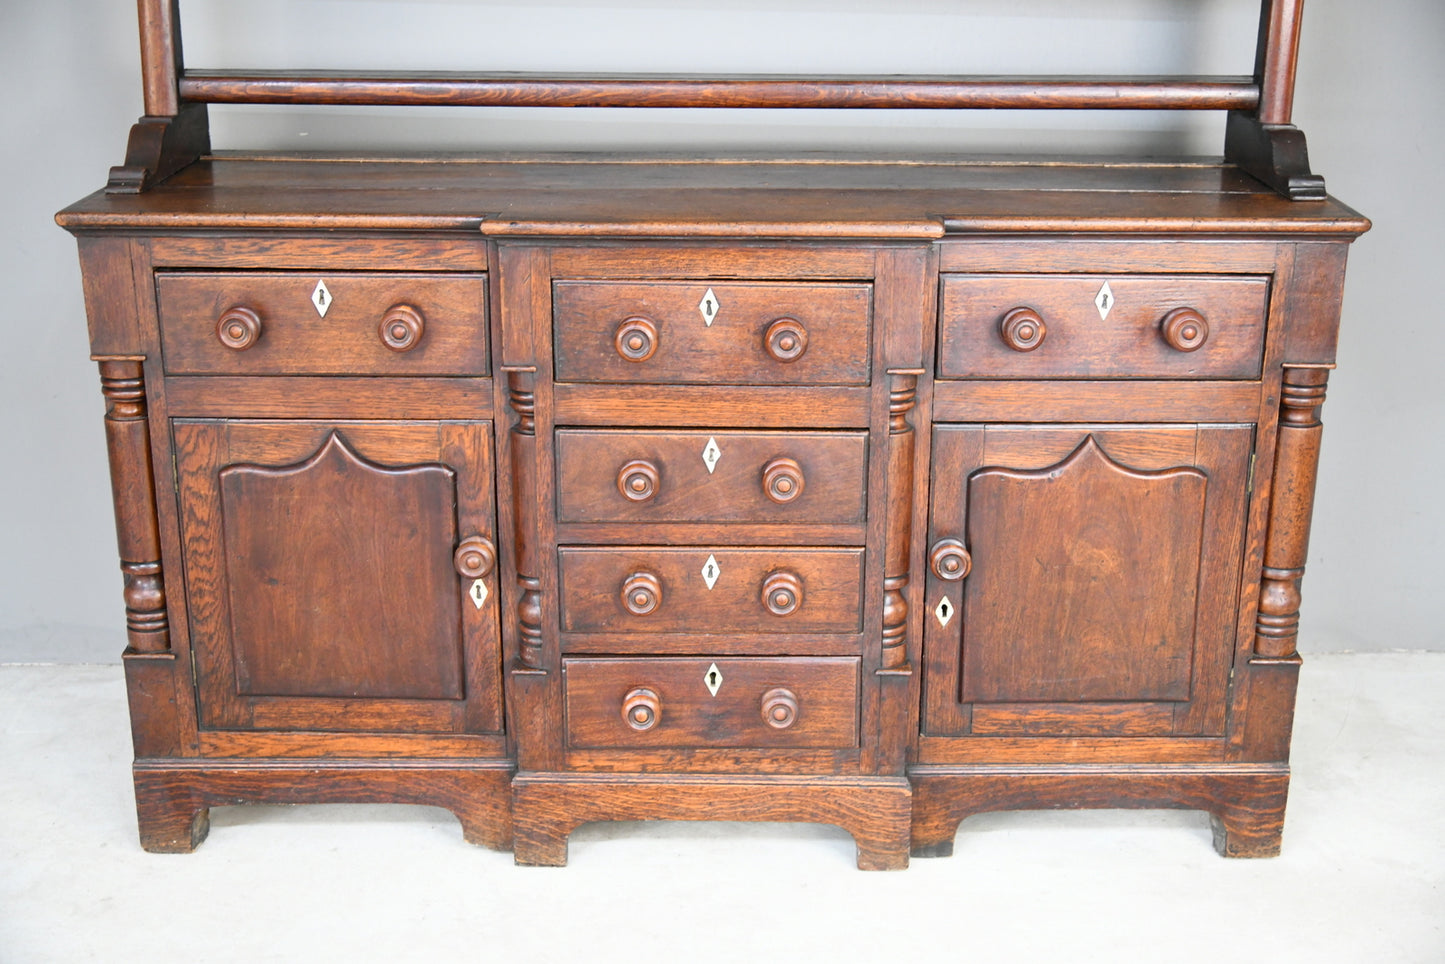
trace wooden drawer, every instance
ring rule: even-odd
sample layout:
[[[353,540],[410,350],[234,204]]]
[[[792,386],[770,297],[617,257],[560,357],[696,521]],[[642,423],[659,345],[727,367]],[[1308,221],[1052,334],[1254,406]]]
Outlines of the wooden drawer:
[[[568,744],[574,748],[748,747],[845,748],[858,744],[859,659],[855,658],[697,658],[564,658]]]
[[[558,551],[564,632],[657,633],[855,633],[861,631],[863,548],[619,548],[561,547]],[[708,584],[709,559],[716,568],[711,589]]]
[[[793,283],[658,281],[557,281],[553,286],[555,341],[555,373],[557,381],[793,385],[860,385],[869,382],[871,285],[862,283]],[[704,317],[704,304],[716,308],[709,325]]]
[[[563,429],[556,432],[557,446],[559,520],[563,522],[693,522],[862,523],[866,514],[867,435],[863,432],[680,432]]]
[[[360,374],[481,375],[489,371],[484,274],[248,273],[160,272],[156,279],[164,362],[168,374]],[[324,282],[326,295],[317,296],[318,282]],[[312,298],[325,304],[324,316]]]
[[[939,377],[1002,378],[1101,378],[1114,377],[1254,379],[1260,374],[1269,286],[1265,277],[1059,275],[946,275],[942,283]]]

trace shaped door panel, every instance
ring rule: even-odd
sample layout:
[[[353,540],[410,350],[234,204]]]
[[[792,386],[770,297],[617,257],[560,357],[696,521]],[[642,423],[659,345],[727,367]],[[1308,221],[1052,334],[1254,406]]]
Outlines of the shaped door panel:
[[[935,432],[931,545],[950,538],[963,544],[968,561],[963,579],[945,565],[929,572],[925,731],[941,735],[987,734],[1072,736],[1216,735],[1222,732],[1225,690],[1230,666],[1252,426],[939,426]]]
[[[500,661],[496,613],[490,426],[484,423],[332,423],[181,420],[174,424],[194,656],[203,726],[359,731],[500,732]],[[465,575],[455,554],[465,540],[482,547],[483,574]]]

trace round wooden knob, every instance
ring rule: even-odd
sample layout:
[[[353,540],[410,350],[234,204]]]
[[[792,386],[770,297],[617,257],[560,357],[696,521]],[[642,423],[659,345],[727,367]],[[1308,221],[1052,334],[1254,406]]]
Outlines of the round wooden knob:
[[[379,327],[380,336],[386,347],[395,352],[403,352],[411,350],[420,342],[424,329],[424,317],[417,309],[405,304],[398,304],[391,307],[384,316]]]
[[[959,581],[967,576],[971,568],[971,555],[960,540],[950,538],[941,540],[934,545],[930,558],[931,567],[938,578],[949,581]]]
[[[454,565],[459,574],[468,578],[483,578],[492,572],[496,562],[496,552],[494,544],[484,537],[475,534],[462,541],[454,552]]]
[[[619,355],[628,361],[639,362],[647,360],[654,354],[658,343],[658,332],[653,322],[643,317],[633,317],[625,320],[618,326],[614,338],[614,346]]]
[[[803,583],[800,577],[794,573],[784,570],[771,573],[764,581],[762,589],[762,601],[767,610],[777,616],[786,616],[796,612],[803,602]]]
[[[660,475],[656,465],[646,460],[633,460],[624,464],[618,472],[617,485],[619,492],[628,500],[634,502],[644,502],[654,498],[660,483]]]
[[[779,457],[771,460],[764,466],[762,478],[763,489],[769,499],[778,504],[787,504],[797,499],[802,493],[805,482],[801,466],[795,460],[785,457]]]
[[[1160,324],[1161,336],[1170,347],[1181,352],[1192,352],[1204,345],[1209,333],[1208,324],[1204,317],[1194,309],[1185,307],[1173,310],[1164,316]]]
[[[657,576],[648,572],[637,572],[627,577],[622,584],[621,599],[626,610],[634,615],[644,616],[653,612],[661,605],[662,593],[660,582]]]
[[[262,333],[262,320],[254,310],[240,305],[229,309],[219,317],[216,328],[218,338],[226,347],[239,351],[247,350],[257,343]]]
[[[795,723],[800,708],[795,694],[787,688],[777,687],[764,693],[761,702],[761,713],[764,720],[768,725],[776,729],[787,729]]]
[[[796,319],[785,317],[773,321],[766,330],[764,342],[767,353],[776,361],[786,363],[794,361],[801,357],[806,351],[808,343],[808,335],[806,329]]]
[[[1031,308],[1017,307],[1005,314],[1000,323],[1000,336],[1006,345],[1013,350],[1020,352],[1028,352],[1040,347],[1046,335],[1046,326],[1041,316]]]
[[[643,687],[636,687],[625,695],[622,705],[622,717],[629,727],[637,731],[646,731],[656,726],[660,718],[661,707],[659,697],[653,690]]]

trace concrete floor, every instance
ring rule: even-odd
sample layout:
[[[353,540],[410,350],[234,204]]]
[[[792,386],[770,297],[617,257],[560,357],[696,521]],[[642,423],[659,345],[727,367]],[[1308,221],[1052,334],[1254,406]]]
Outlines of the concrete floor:
[[[119,666],[0,666],[0,962],[415,961],[814,961],[1096,961],[1445,962],[1445,744],[1439,724],[1445,702],[1445,653],[1310,657],[1303,673],[1284,855],[1271,861],[1227,861],[1213,854],[1207,817],[1187,812],[1064,812],[985,815],[964,822],[951,859],[918,860],[904,873],[868,874],[853,870],[853,843],[836,828],[766,824],[614,824],[585,826],[574,835],[567,870],[516,868],[510,856],[464,845],[457,822],[442,809],[374,806],[256,807],[214,809],[212,835],[193,856],[147,856],[136,842],[124,687]]]

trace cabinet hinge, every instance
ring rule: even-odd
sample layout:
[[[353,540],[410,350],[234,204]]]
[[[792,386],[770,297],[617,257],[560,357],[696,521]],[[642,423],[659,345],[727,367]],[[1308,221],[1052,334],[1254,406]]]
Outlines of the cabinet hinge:
[[[1252,495],[1254,490],[1256,461],[1256,452],[1251,452],[1249,463],[1247,486],[1247,495]]]

